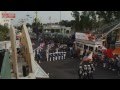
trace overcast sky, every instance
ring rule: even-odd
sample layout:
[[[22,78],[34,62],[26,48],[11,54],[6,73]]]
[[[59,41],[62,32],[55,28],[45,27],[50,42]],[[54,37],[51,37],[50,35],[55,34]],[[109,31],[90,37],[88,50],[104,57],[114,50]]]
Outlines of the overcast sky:
[[[41,22],[44,23],[49,23],[50,22],[49,17],[51,17],[51,22],[59,22],[60,20],[60,11],[38,11],[38,16]],[[16,14],[16,18],[17,19],[13,20],[14,24],[18,23],[20,20],[18,19],[24,19],[28,17],[26,15],[28,14],[33,18],[29,19],[29,22],[32,22],[34,17],[35,17],[35,11],[14,11]],[[71,15],[71,11],[61,11],[61,20],[70,20],[74,19]]]

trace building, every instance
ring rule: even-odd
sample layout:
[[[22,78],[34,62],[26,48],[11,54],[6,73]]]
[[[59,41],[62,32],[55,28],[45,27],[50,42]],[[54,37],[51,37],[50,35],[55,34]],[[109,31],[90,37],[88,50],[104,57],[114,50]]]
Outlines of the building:
[[[43,30],[44,32],[48,32],[55,33],[56,31],[56,33],[69,34],[71,31],[71,27],[59,26],[61,25],[56,24],[52,23],[54,24],[44,24],[43,26]]]
[[[12,21],[15,17],[15,13],[13,13],[10,11],[0,11],[0,25],[7,26],[9,29],[10,27],[11,23],[11,19]]]
[[[0,44],[0,50],[7,49],[9,50],[11,47],[11,42],[9,41],[1,41]],[[16,48],[20,48],[19,44],[19,40],[16,40]]]

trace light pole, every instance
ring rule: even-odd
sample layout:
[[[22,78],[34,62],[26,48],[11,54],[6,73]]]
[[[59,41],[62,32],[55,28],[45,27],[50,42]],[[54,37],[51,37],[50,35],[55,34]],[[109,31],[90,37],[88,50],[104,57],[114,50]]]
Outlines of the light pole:
[[[35,11],[36,16],[35,19],[35,32],[37,36],[37,41],[38,39],[39,34],[38,29],[38,13],[39,12]]]
[[[61,10],[60,12],[60,22],[61,20]]]
[[[50,15],[49,19],[50,23],[50,31],[53,31],[51,30],[52,28],[51,17]],[[48,26],[49,26],[49,25],[48,24]]]

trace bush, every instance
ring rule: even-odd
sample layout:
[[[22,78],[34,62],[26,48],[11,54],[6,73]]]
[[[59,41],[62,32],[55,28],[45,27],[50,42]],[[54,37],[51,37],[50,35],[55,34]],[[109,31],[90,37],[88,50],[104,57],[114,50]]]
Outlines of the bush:
[[[9,30],[8,27],[0,25],[0,41],[8,40],[9,39],[8,32],[9,34]]]

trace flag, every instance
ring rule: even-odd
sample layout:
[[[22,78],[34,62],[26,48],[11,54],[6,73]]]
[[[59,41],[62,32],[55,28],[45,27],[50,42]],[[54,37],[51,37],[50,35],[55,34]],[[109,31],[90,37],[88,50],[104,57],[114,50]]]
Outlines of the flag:
[[[103,46],[102,45],[102,50],[107,50],[107,48]]]
[[[112,58],[113,58],[113,52],[112,54],[113,50],[111,49],[107,49],[106,51],[107,57]]]
[[[83,59],[83,61],[92,61],[93,59],[93,52],[92,52],[88,55],[90,56],[85,56]]]

